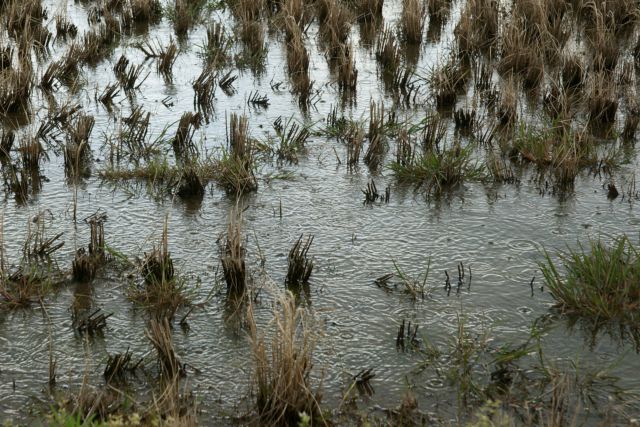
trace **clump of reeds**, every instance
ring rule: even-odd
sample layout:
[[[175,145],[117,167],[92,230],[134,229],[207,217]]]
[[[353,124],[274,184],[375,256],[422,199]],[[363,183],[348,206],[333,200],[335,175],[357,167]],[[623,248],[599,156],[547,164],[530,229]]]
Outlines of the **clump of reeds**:
[[[0,113],[4,114],[17,113],[23,113],[28,110],[30,103],[30,98],[33,86],[34,77],[30,59],[21,59],[18,67],[13,68],[4,71],[0,73]]]
[[[287,287],[294,290],[307,283],[313,270],[313,260],[308,257],[308,252],[313,241],[313,235],[309,236],[305,241],[302,234],[291,249],[288,256],[288,269],[285,283]]]
[[[291,18],[298,25],[300,29],[305,30],[311,18],[309,9],[305,3],[301,0],[287,0],[283,2],[283,3],[280,11],[285,20]],[[289,29],[284,28],[287,39],[289,36]]]
[[[398,331],[396,339],[396,347],[403,352],[409,349],[415,349],[419,348],[420,342],[417,336],[419,325],[414,323],[413,328],[410,320],[407,325],[406,319],[403,319]]]
[[[426,11],[425,6],[422,0],[403,0],[401,18],[401,27],[403,36],[405,41],[410,44],[420,44],[422,40],[422,34],[426,16]]]
[[[411,163],[413,158],[414,152],[413,148],[408,132],[406,128],[402,128],[397,136],[396,145],[396,162],[402,165],[406,165]]]
[[[400,47],[392,30],[390,27],[386,26],[376,41],[376,46],[375,50],[376,58],[380,65],[384,74],[392,76],[395,75],[401,63],[401,54]]]
[[[353,58],[351,46],[343,46],[337,60],[338,87],[341,92],[346,95],[348,94],[352,94],[356,91],[357,85],[358,70],[356,68],[355,59]]]
[[[306,106],[309,102],[313,83],[312,82],[309,75],[309,56],[304,41],[302,32],[291,16],[285,19],[285,27],[289,36],[286,46],[287,67],[294,93],[298,96],[298,99],[301,106]]]
[[[315,346],[315,338],[307,315],[303,308],[296,307],[295,298],[290,292],[278,296],[274,309],[274,314],[272,335],[258,334],[252,308],[249,308],[248,319],[254,363],[254,382],[256,401],[256,409],[261,423],[279,426],[297,425],[300,421],[301,414],[305,414],[313,425],[326,423],[322,417],[322,412],[319,406],[321,401],[321,386],[314,387],[312,379],[313,353]]]
[[[114,314],[112,313],[106,314],[102,312],[100,308],[97,309],[82,317],[78,317],[74,311],[73,318],[73,326],[79,333],[92,335],[97,334],[101,334],[106,326],[106,320]]]
[[[297,162],[297,157],[298,153],[305,149],[306,142],[311,133],[308,128],[294,121],[293,117],[291,117],[283,124],[282,117],[278,117],[274,122],[273,126],[278,138],[278,146],[275,150],[279,160],[284,160],[292,163]]]
[[[541,171],[550,168],[556,183],[564,187],[572,185],[579,172],[584,168],[592,166],[598,162],[593,141],[588,140],[584,131],[576,132],[562,122],[557,125],[541,129],[536,129],[530,126],[521,125],[515,138],[513,144],[511,156],[518,155],[524,160],[536,164]]]
[[[85,248],[79,248],[76,252],[74,260],[72,262],[72,272],[74,280],[85,283],[91,281],[95,276],[97,269],[97,264],[92,257],[87,254]]]
[[[44,296],[64,280],[54,263],[49,262],[52,255],[64,245],[64,241],[60,242],[63,233],[59,233],[54,236],[48,236],[46,232],[46,220],[48,211],[40,211],[29,224],[26,238],[22,244],[22,260],[17,267],[9,267],[4,250],[4,224],[0,220],[0,307],[16,308],[25,307],[42,300]],[[39,261],[46,261],[44,265]]]
[[[507,79],[503,80],[498,103],[497,114],[500,124],[504,126],[513,125],[517,117],[518,99],[518,89],[516,80],[513,76],[509,76]]]
[[[247,286],[247,272],[245,262],[245,250],[242,244],[242,218],[235,211],[230,214],[225,243],[221,248],[220,260],[222,265],[224,278],[227,286],[227,294],[234,296],[240,296],[245,293]]]
[[[180,178],[176,194],[183,199],[202,200],[205,193],[205,182],[200,175],[196,166],[189,164],[187,164],[182,167],[182,174]]]
[[[108,84],[103,90],[101,94],[97,96],[97,100],[106,107],[107,111],[111,112],[113,109],[114,98],[120,93],[119,85],[116,83]]]
[[[20,140],[20,143],[18,148],[20,155],[23,168],[27,170],[38,170],[42,161],[48,159],[48,156],[42,144],[38,138],[31,136],[26,136]]]
[[[264,50],[265,42],[265,38],[264,29],[261,17],[262,2],[258,1],[240,0],[235,4],[234,13],[237,18],[239,27],[238,30],[240,39],[246,47],[254,53]]]
[[[5,46],[0,46],[0,71],[2,71],[11,68],[13,59],[13,54],[14,50],[12,46],[7,45]]]
[[[202,53],[206,63],[210,67],[217,68],[225,64],[229,58],[229,50],[232,44],[230,39],[225,32],[225,26],[217,22],[215,22],[206,28],[206,37]]]
[[[174,265],[168,247],[168,223],[165,218],[161,240],[158,247],[154,247],[150,253],[145,253],[144,258],[140,263],[139,270],[142,282],[138,284],[133,284],[129,290],[129,297],[135,301],[145,306],[158,318],[172,319],[179,306],[188,305],[190,301],[185,288],[185,281],[175,275]]]
[[[130,62],[128,58],[123,54],[120,57],[116,62],[113,67],[114,74],[118,77],[124,74]]]
[[[640,108],[636,103],[632,103],[632,105],[628,106],[622,133],[621,134],[622,138],[626,141],[630,141],[634,140],[636,131],[640,122]]]
[[[146,58],[152,58],[157,60],[157,71],[166,78],[170,80],[173,70],[173,66],[177,58],[178,52],[178,48],[175,42],[171,38],[169,45],[166,47],[157,47],[148,41],[138,44],[137,47],[145,53]]]
[[[253,171],[254,165],[254,140],[249,136],[248,127],[248,120],[246,116],[242,116],[232,113],[230,120],[228,131],[228,149],[223,155],[222,159],[219,160],[217,165],[218,173],[216,177],[219,184],[225,189],[228,194],[241,194],[247,192],[256,191],[258,183]]]
[[[109,51],[109,48],[114,40],[115,34],[107,30],[106,26],[102,25],[97,30],[93,30],[85,33],[79,45],[82,47],[78,50],[79,55],[77,59],[82,63],[94,65],[104,58]]]
[[[451,10],[452,0],[427,0],[427,11],[429,18],[430,22],[430,26],[440,26],[444,25],[449,15]]]
[[[382,161],[386,146],[384,135],[384,106],[381,102],[378,106],[372,99],[370,106],[370,115],[368,133],[369,145],[365,154],[364,159],[365,163],[372,169],[378,169]]]
[[[197,79],[193,82],[192,86],[194,90],[194,108],[208,117],[213,112],[213,104],[215,100],[215,93],[218,74],[217,70],[209,67],[205,67]]]
[[[253,106],[257,108],[262,108],[267,109],[270,104],[269,99],[267,95],[262,95],[257,91],[252,91],[247,98],[247,104]]]
[[[309,57],[304,42],[302,32],[299,27],[295,22],[292,17],[288,17],[285,22],[285,27],[287,29],[289,35],[287,45],[287,68],[290,75],[303,74],[308,74],[309,62]]]
[[[143,71],[144,63],[137,66],[130,64],[128,59],[123,54],[114,67],[114,72],[122,87],[127,92],[131,92],[140,88],[140,87],[148,77],[148,74],[141,79]]]
[[[235,155],[242,158],[249,157],[249,153],[251,152],[251,139],[249,136],[248,120],[246,116],[239,116],[233,112],[230,118],[230,122],[228,134],[228,142],[231,152]]]
[[[39,0],[26,0],[21,2],[15,1],[8,2],[3,11],[6,27],[9,33],[14,35],[18,38],[25,35],[25,30],[29,32],[36,28],[43,29],[43,23],[48,17],[48,12]]]
[[[80,62],[83,55],[83,48],[80,42],[74,41],[70,45],[66,52],[60,60],[61,64],[61,72],[59,77],[62,81],[69,82],[78,74]]]
[[[487,93],[492,87],[492,83],[493,67],[488,64],[484,61],[473,61],[473,75],[474,87],[481,93]]]
[[[499,1],[495,0],[469,0],[466,3],[459,21],[454,30],[454,34],[457,42],[457,50],[459,54],[465,57],[471,57],[472,55],[494,47],[498,39],[499,30],[500,26],[499,22],[500,16],[499,5]]]
[[[388,186],[386,187],[384,195],[380,194],[377,189],[375,182],[372,178],[366,188],[362,190],[363,194],[365,195],[365,199],[363,202],[364,205],[369,205],[375,203],[379,199],[385,203],[389,203],[390,193],[390,187]]]
[[[318,18],[320,22],[320,30],[321,41],[325,46],[325,50],[326,54],[330,60],[336,58],[340,49],[347,41],[351,28],[351,23],[353,20],[353,15],[349,9],[339,1],[335,0],[320,0],[316,3],[318,7]]]
[[[621,52],[618,39],[612,30],[610,30],[599,23],[592,36],[590,39],[591,46],[593,50],[593,57],[592,66],[594,71],[599,72],[605,71],[607,72],[611,72],[615,69],[621,54]]]
[[[83,220],[90,226],[90,241],[88,246],[88,250],[81,248],[76,251],[75,257],[72,263],[72,268],[73,278],[80,282],[89,282],[94,278],[98,268],[106,259],[104,232],[104,223],[107,219],[106,213],[99,211]]]
[[[142,358],[134,363],[132,360],[133,353],[128,349],[123,353],[109,354],[107,362],[104,370],[103,375],[107,383],[124,379],[127,373],[135,372],[142,362]]]
[[[361,126],[350,126],[349,130],[345,136],[344,140],[347,146],[347,164],[350,170],[352,170],[358,165],[360,161],[360,157],[364,141],[365,133]]]
[[[570,250],[559,254],[559,262],[554,261],[549,253],[545,252],[545,260],[539,264],[547,285],[553,297],[564,312],[603,319],[608,319],[637,324],[640,320],[640,315],[636,309],[640,302],[640,256],[637,249],[627,236],[623,235],[614,239],[609,245],[599,240],[590,240],[587,248],[581,245],[577,250]],[[564,272],[559,271],[562,266]]]
[[[560,85],[558,81],[551,81],[549,86],[543,97],[543,104],[550,117],[555,120],[562,121],[567,123],[572,119],[571,104],[571,98],[567,90],[566,90]]]
[[[459,130],[467,131],[471,129],[475,123],[476,117],[476,111],[473,109],[457,109],[454,113],[454,120],[456,128],[461,129]]]
[[[95,123],[95,117],[87,115],[78,115],[72,123],[68,127],[68,138],[64,150],[64,162],[65,170],[69,176],[76,177],[90,175],[89,161],[91,160],[91,151],[89,139]]]
[[[52,91],[54,88],[54,84],[57,77],[61,71],[61,62],[57,61],[52,61],[48,66],[41,78],[39,86],[43,91],[48,92]]]
[[[452,55],[447,61],[432,69],[430,74],[429,81],[432,88],[436,103],[439,108],[450,107],[455,104],[458,91],[462,90],[466,85],[470,76],[470,70]]]
[[[162,237],[159,248],[154,248],[149,254],[145,253],[145,256],[141,266],[142,275],[146,284],[151,285],[161,285],[170,282],[174,279],[174,270],[173,261],[168,250],[168,227],[165,221]]]
[[[175,0],[175,3],[173,19],[173,25],[177,36],[182,37],[186,35],[189,29],[193,24],[199,12],[201,4],[200,0]]]
[[[67,37],[75,38],[77,36],[78,30],[77,26],[72,22],[68,20],[66,16],[60,15],[56,15],[55,20],[56,35],[56,39],[67,40]]]
[[[158,0],[130,0],[129,5],[131,9],[132,19],[138,23],[155,23],[162,15],[162,3]]]
[[[589,84],[587,96],[587,103],[588,115],[590,124],[601,127],[607,127],[614,123],[618,107],[618,97],[616,91],[616,83],[604,73],[597,73],[591,77]]]
[[[503,74],[514,74],[520,76],[526,88],[534,88],[538,86],[544,76],[544,57],[539,40],[526,31],[526,27],[523,23],[523,18],[515,19],[508,24],[503,37],[502,56],[497,69]]]
[[[0,138],[0,159],[3,163],[10,159],[10,154],[14,144],[15,140],[15,133],[11,131],[2,130],[2,135]]]
[[[421,134],[421,141],[422,149],[428,151],[437,150],[441,148],[441,143],[446,135],[447,125],[446,121],[438,114],[428,114],[422,122],[423,126]]]
[[[200,113],[184,112],[179,121],[175,136],[172,140],[172,144],[174,152],[177,158],[182,159],[187,159],[197,154],[197,150],[192,140],[196,130],[199,129],[202,123],[202,116]]]
[[[381,21],[382,19],[382,12],[384,0],[360,0],[357,4],[358,15],[357,16],[358,21],[362,22]]]
[[[7,269],[3,269],[3,275],[0,281],[0,305],[12,308],[25,307],[37,302],[51,287],[51,281],[44,275],[39,272],[35,268],[28,266],[18,268],[14,271],[10,273]]]
[[[159,319],[151,319],[149,323],[149,328],[145,330],[145,334],[157,352],[158,363],[162,377],[166,380],[172,380],[177,377],[185,375],[185,370],[176,353],[173,345],[171,327],[167,318]]]
[[[415,156],[407,163],[392,162],[390,167],[398,181],[413,184],[418,188],[423,187],[428,194],[440,195],[445,190],[454,189],[466,181],[479,179],[483,177],[484,169],[471,156],[472,151],[471,147],[461,147],[458,142],[447,148],[430,150]]]
[[[64,84],[69,85],[77,78],[79,72],[79,61],[81,57],[81,48],[74,42],[69,48],[63,57],[56,61],[51,62],[47,68],[41,79],[40,87],[44,90],[50,90],[55,87],[53,85],[55,79]]]
[[[150,121],[151,113],[143,110],[142,106],[138,106],[132,110],[130,115],[121,119],[122,126],[117,135],[117,144],[116,149],[111,152],[110,159],[112,164],[117,161],[122,157],[126,156],[135,164],[142,160],[147,160],[155,151],[153,144],[147,143],[147,137]],[[117,160],[113,158],[117,156]]]
[[[231,96],[235,94],[236,90],[233,84],[238,78],[238,75],[234,74],[233,75],[233,71],[229,71],[221,77],[219,81],[219,85],[222,90],[227,96]]]
[[[28,260],[36,258],[45,259],[50,257],[53,253],[64,245],[64,242],[58,242],[58,238],[62,237],[63,233],[59,233],[52,237],[47,237],[47,218],[50,218],[51,213],[47,210],[38,212],[29,225],[26,239],[23,245],[23,257]]]

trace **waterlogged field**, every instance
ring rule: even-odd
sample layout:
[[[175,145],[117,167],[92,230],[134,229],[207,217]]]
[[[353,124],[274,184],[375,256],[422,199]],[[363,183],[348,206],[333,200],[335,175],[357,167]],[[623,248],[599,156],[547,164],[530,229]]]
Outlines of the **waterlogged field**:
[[[634,1],[341,0],[174,0],[0,0],[0,156],[3,184],[0,238],[0,419],[9,425],[632,425],[639,422],[640,275],[636,132],[640,117],[637,70],[640,65],[640,9]]]

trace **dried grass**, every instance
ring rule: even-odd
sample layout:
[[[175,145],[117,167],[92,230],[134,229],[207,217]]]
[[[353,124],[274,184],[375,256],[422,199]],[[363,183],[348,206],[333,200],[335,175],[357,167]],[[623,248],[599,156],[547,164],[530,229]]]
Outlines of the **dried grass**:
[[[310,320],[304,309],[296,307],[295,297],[287,292],[278,296],[274,306],[271,335],[258,334],[252,306],[249,307],[248,320],[255,369],[253,378],[256,398],[256,409],[261,423],[270,425],[281,426],[298,425],[302,413],[310,417],[310,422],[314,425],[326,425],[319,405],[322,397],[321,385],[315,386],[312,378],[313,356],[316,340],[311,328]]]

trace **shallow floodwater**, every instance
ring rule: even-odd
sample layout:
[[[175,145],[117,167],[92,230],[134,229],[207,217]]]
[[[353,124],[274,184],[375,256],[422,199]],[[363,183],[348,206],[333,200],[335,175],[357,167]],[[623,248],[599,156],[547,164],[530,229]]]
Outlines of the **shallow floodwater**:
[[[301,234],[315,236],[310,250],[315,262],[307,301],[323,333],[315,357],[315,373],[324,375],[324,406],[338,407],[354,373],[373,367],[375,394],[364,400],[364,407],[395,407],[410,386],[424,411],[455,413],[455,394],[433,370],[417,370],[424,358],[419,352],[398,352],[395,343],[398,327],[404,318],[419,326],[419,335],[434,343],[447,343],[456,331],[460,314],[473,332],[491,331],[492,347],[525,342],[535,320],[552,314],[553,299],[545,289],[537,263],[543,259],[543,250],[574,248],[589,237],[637,236],[640,220],[636,204],[607,199],[603,179],[585,174],[578,177],[574,190],[564,197],[543,194],[525,169],[518,184],[503,185],[467,183],[447,198],[432,198],[396,183],[388,169],[372,175],[364,164],[352,172],[346,168],[346,148],[334,140],[312,135],[297,165],[259,164],[259,191],[240,199],[248,259],[256,284],[267,280],[283,288],[289,248]],[[125,36],[108,60],[81,72],[85,81],[75,94],[61,86],[55,98],[74,100],[97,119],[92,135],[93,175],[77,186],[77,221],[73,221],[74,187],[64,178],[62,157],[51,156],[41,172],[48,178],[38,195],[21,205],[8,193],[1,202],[5,252],[9,262],[18,265],[30,218],[42,211],[49,212],[48,233],[64,232],[65,246],[54,255],[61,267],[69,270],[75,249],[88,244],[89,229],[81,220],[99,210],[106,212],[105,235],[107,245],[132,259],[150,250],[160,237],[164,218],[169,218],[169,248],[178,272],[189,278],[189,286],[197,291],[196,301],[204,301],[213,289],[221,289],[215,273],[219,267],[217,239],[226,231],[229,214],[237,202],[211,182],[200,206],[194,206],[170,195],[154,195],[144,183],[112,184],[97,176],[106,163],[105,136],[113,133],[135,105],[153,113],[150,132],[157,137],[168,124],[173,130],[183,112],[194,110],[191,83],[203,69],[197,53],[204,37],[203,26],[198,26],[182,41],[171,84],[157,74],[153,61],[145,61],[148,78],[131,99],[119,94],[115,117],[94,101],[94,94],[115,79],[111,68],[122,52],[136,65],[145,59],[134,43],[149,39],[166,46],[174,31],[166,19],[139,36]],[[152,360],[154,353],[143,333],[148,315],[126,298],[127,281],[108,268],[89,287],[71,283],[44,302],[46,313],[39,307],[0,313],[0,418],[27,421],[38,400],[46,398],[51,336],[60,388],[77,388],[85,373],[99,383],[107,355],[131,349],[135,356]],[[216,290],[211,299],[188,316],[190,331],[173,330],[175,348],[183,361],[191,367],[186,384],[196,395],[203,423],[226,421],[241,408],[249,393],[252,364],[249,342],[244,332],[225,322],[225,296]],[[338,97],[325,60],[317,48],[314,24],[308,34],[312,76],[320,98],[306,117],[300,114],[295,98],[289,93],[282,41],[271,35],[265,69],[260,75],[240,71],[233,96],[218,90],[214,118],[195,134],[209,152],[225,145],[225,119],[232,111],[248,115],[252,137],[264,139],[276,118],[292,116],[319,127]],[[593,346],[588,332],[570,328],[565,320],[554,316],[543,342],[545,355],[552,360],[579,360],[582,367],[601,367],[609,363],[624,389],[640,391],[640,357],[631,343],[600,335]],[[384,101],[387,108],[393,108],[378,79],[373,50],[360,46],[356,25],[351,33],[359,75],[356,101],[344,109],[345,116],[368,119],[369,99]],[[96,306],[111,314],[103,337],[84,338],[73,330],[70,307],[76,293],[89,292]],[[431,291],[424,300],[413,301],[399,290],[388,293],[374,284],[377,278],[395,271],[394,262],[407,274],[416,278],[430,268],[427,284]],[[421,49],[418,72],[424,75],[447,51],[460,7],[457,3],[438,43],[428,42]],[[372,176],[379,190],[391,185],[390,203],[363,206],[363,191]],[[444,288],[446,269],[455,283],[459,261],[472,271],[471,285],[448,295]],[[271,315],[270,295],[266,290],[258,296],[257,311],[260,325],[267,325]],[[269,96],[270,107],[256,110],[245,102],[251,90]],[[68,17],[79,25],[86,23],[87,5],[68,4]],[[399,115],[419,119],[431,108],[425,92],[424,104],[407,111],[398,108]],[[394,23],[399,12],[399,1],[385,2],[386,23]],[[622,170],[634,174],[637,161],[635,154]],[[226,12],[212,12],[211,20],[226,20]],[[48,1],[50,17],[62,6]],[[144,380],[133,380],[132,388],[144,388]],[[529,283],[535,277],[533,294]]]

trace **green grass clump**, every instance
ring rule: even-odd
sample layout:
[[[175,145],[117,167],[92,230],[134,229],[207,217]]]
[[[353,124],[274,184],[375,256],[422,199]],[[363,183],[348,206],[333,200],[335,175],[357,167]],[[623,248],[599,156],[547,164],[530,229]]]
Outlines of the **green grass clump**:
[[[540,171],[549,170],[557,183],[573,183],[580,171],[593,167],[601,161],[608,166],[615,166],[615,151],[610,149],[599,152],[594,141],[583,132],[576,131],[559,123],[552,123],[551,125],[542,129],[537,129],[527,125],[521,124],[515,135],[509,155],[513,158],[518,157],[522,160],[536,165]]]
[[[585,316],[594,316],[599,319],[614,320],[636,324],[640,321],[640,254],[627,236],[623,235],[608,245],[599,240],[590,240],[587,250],[581,244],[579,249],[560,254],[560,262],[566,271],[564,276],[560,274],[559,268],[545,251],[545,259],[540,266],[549,289],[563,311]]]
[[[429,194],[438,194],[444,190],[453,188],[469,180],[476,180],[483,177],[483,167],[471,158],[471,147],[465,147],[455,146],[444,150],[434,149],[410,158],[393,162],[390,167],[397,179],[401,182],[414,184],[418,187],[425,186]]]

